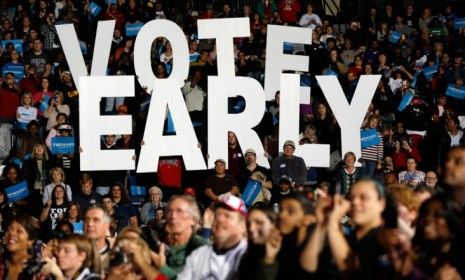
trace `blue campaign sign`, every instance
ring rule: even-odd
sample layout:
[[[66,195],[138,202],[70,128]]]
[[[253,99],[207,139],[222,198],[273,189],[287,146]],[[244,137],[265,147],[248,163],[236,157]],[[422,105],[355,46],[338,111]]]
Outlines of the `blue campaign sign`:
[[[75,150],[75,144],[74,137],[60,137],[56,136],[58,137],[53,137],[51,141],[51,150],[52,154],[73,154]]]
[[[166,132],[169,133],[174,133],[176,132],[175,129],[170,112],[169,111],[167,121],[167,125]]]
[[[262,182],[256,180],[250,179],[249,179],[245,189],[241,197],[245,203],[247,207],[251,206],[254,201],[257,197],[261,190],[262,186]]]
[[[454,21],[454,28],[456,29],[465,28],[465,18],[456,18]]]
[[[434,65],[432,66],[426,67],[422,70],[427,80],[431,80],[433,77],[438,71],[438,65]]]
[[[4,65],[2,69],[2,75],[4,78],[6,74],[9,73],[13,73],[15,76],[15,81],[17,82],[23,79],[25,75],[24,72],[24,65],[22,64],[18,64],[8,63]]]
[[[22,54],[23,52],[23,40],[19,39],[14,39],[16,40],[2,40],[1,42],[2,46],[5,50],[6,44],[11,43],[12,43],[14,47],[18,52]]]
[[[375,129],[370,129],[368,130],[361,130],[361,147],[362,149],[367,148],[371,146],[377,145],[381,142],[380,141],[377,130]]]
[[[402,112],[410,103],[413,99],[414,96],[412,92],[407,92],[404,96],[400,104],[399,105],[397,110],[400,112]]]
[[[90,12],[92,16],[97,17],[99,14],[101,10],[101,7],[95,3],[94,2],[90,2],[88,7]]]
[[[127,38],[128,37],[136,37],[140,29],[142,28],[143,24],[144,23],[139,23],[129,24],[129,23],[125,25],[125,30]]]
[[[292,43],[288,42],[284,42],[283,45],[283,51],[286,52],[293,52],[294,50],[294,45]]]
[[[13,203],[17,201],[21,200],[29,196],[28,187],[26,181],[21,182],[5,189],[6,194],[8,198],[8,202]]]
[[[41,112],[45,112],[48,108],[50,103],[50,96],[46,95],[45,95],[43,100],[41,101],[39,105],[39,109]]]
[[[389,37],[389,41],[394,44],[398,43],[402,34],[403,33],[396,31],[392,31],[394,32],[391,32]]]
[[[330,67],[328,68],[324,71],[324,75],[327,75],[338,76],[337,72],[336,72],[332,69]]]
[[[107,0],[106,3],[109,4],[116,4],[116,0]]]
[[[461,86],[460,88],[456,88],[456,86],[452,84],[449,84],[447,89],[446,91],[446,95],[452,97],[459,99],[465,99],[465,86]]]
[[[133,196],[145,196],[146,194],[146,188],[144,186],[140,186],[132,185],[130,187],[130,194]]]

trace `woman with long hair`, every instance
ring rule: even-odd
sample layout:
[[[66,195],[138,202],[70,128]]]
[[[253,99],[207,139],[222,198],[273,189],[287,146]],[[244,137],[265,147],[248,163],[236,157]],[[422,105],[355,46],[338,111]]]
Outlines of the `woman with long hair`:
[[[454,212],[446,195],[442,193],[427,200],[420,207],[416,231],[413,240],[413,246],[416,258],[416,264],[421,271],[429,275],[434,275],[434,279],[443,279],[440,276],[442,270],[446,269],[451,270],[455,270],[455,273],[449,273],[457,277],[459,273],[463,279],[465,275],[465,268],[463,264],[465,257],[463,236],[464,232],[459,220]],[[459,277],[449,279],[461,279]]]
[[[287,279],[291,275],[296,279],[306,279],[313,276],[306,272],[303,268],[299,261],[300,256],[305,248],[306,244],[312,233],[312,228],[316,220],[314,204],[304,194],[298,193],[284,198],[279,205],[279,210],[277,228],[273,229],[270,233],[265,244],[265,253],[262,259],[263,265],[259,266],[257,271],[258,275],[265,275],[269,273],[265,267],[275,267],[272,273],[273,277],[269,279]]]
[[[117,208],[119,213],[128,217],[131,225],[138,226],[138,212],[134,205],[130,201],[130,199],[127,190],[121,182],[115,182],[110,188],[110,195]]]
[[[242,258],[239,267],[239,279],[257,279],[261,277],[255,273],[251,273],[251,271],[257,271],[256,269],[259,265],[260,261],[265,257],[265,244],[276,225],[277,219],[277,213],[273,211],[273,209],[264,202],[255,203],[249,210],[247,217],[248,238],[249,244],[246,252]]]
[[[67,197],[65,193],[65,188],[61,185],[56,185],[53,190],[51,198],[44,206],[40,216],[40,222],[43,222],[42,228],[45,234],[48,234],[55,229],[58,221],[64,218],[68,208],[68,201]]]
[[[75,201],[71,201],[69,204],[68,210],[66,214],[66,218],[65,219],[72,224],[74,229],[74,233],[83,235],[82,234],[84,233],[83,228],[84,230],[82,216],[80,205],[79,203]]]
[[[376,277],[382,270],[378,261],[380,256],[384,253],[378,240],[377,236],[383,224],[382,214],[386,205],[384,186],[374,180],[368,179],[361,179],[352,186],[349,200],[346,200],[339,195],[335,195],[332,208],[327,216],[326,232],[330,249],[337,268],[341,274],[348,275],[350,279],[376,279]],[[341,219],[350,211],[351,215],[351,222],[354,227],[350,233],[345,236],[341,227]],[[327,208],[331,208],[329,204]]]
[[[48,175],[51,168],[52,164],[49,158],[45,145],[41,143],[36,143],[33,147],[32,152],[30,158],[24,161],[22,168],[23,174],[26,181],[28,185],[29,190],[28,205],[29,203],[28,212],[31,216],[38,217],[40,215],[43,204],[42,203],[42,193],[45,187],[48,183]]]

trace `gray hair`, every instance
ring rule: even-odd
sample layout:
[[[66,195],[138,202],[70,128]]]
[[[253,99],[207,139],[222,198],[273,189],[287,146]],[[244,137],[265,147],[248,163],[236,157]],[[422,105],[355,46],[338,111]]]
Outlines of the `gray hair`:
[[[170,198],[170,199],[166,208],[167,209],[166,211],[168,212],[169,207],[172,202],[177,199],[182,200],[187,203],[188,207],[187,208],[187,212],[188,214],[194,221],[193,231],[195,232],[199,227],[200,220],[201,216],[199,208],[197,202],[193,197],[184,195],[175,195]]]
[[[111,216],[105,208],[100,204],[94,204],[90,206],[89,206],[87,210],[86,209],[86,213],[92,210],[97,209],[102,211],[103,213],[103,219],[104,223],[109,224],[111,224],[112,220],[112,218]]]
[[[159,192],[160,194],[160,200],[164,199],[163,198],[163,191],[157,186],[153,186],[149,189],[148,193],[151,194],[155,192]]]

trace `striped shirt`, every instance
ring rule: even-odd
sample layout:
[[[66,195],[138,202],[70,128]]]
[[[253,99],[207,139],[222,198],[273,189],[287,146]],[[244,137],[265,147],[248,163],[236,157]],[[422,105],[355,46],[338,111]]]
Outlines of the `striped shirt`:
[[[384,149],[383,139],[380,133],[378,131],[377,134],[379,139],[379,143],[376,145],[370,146],[361,150],[361,155],[362,159],[367,160],[376,161],[381,160],[383,159],[383,155]]]

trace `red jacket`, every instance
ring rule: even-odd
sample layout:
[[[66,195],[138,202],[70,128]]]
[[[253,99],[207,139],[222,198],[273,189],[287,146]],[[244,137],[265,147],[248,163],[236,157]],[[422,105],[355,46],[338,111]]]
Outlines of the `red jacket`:
[[[0,91],[0,119],[7,119],[12,120],[16,119],[16,112],[17,108],[20,104],[20,94],[15,91],[11,89],[5,88],[1,88]]]
[[[301,7],[297,0],[294,0],[292,4],[288,6],[287,1],[289,0],[285,0],[280,2],[278,7],[280,16],[282,21],[289,24],[294,25],[296,24],[298,20],[298,16],[301,10]]]

